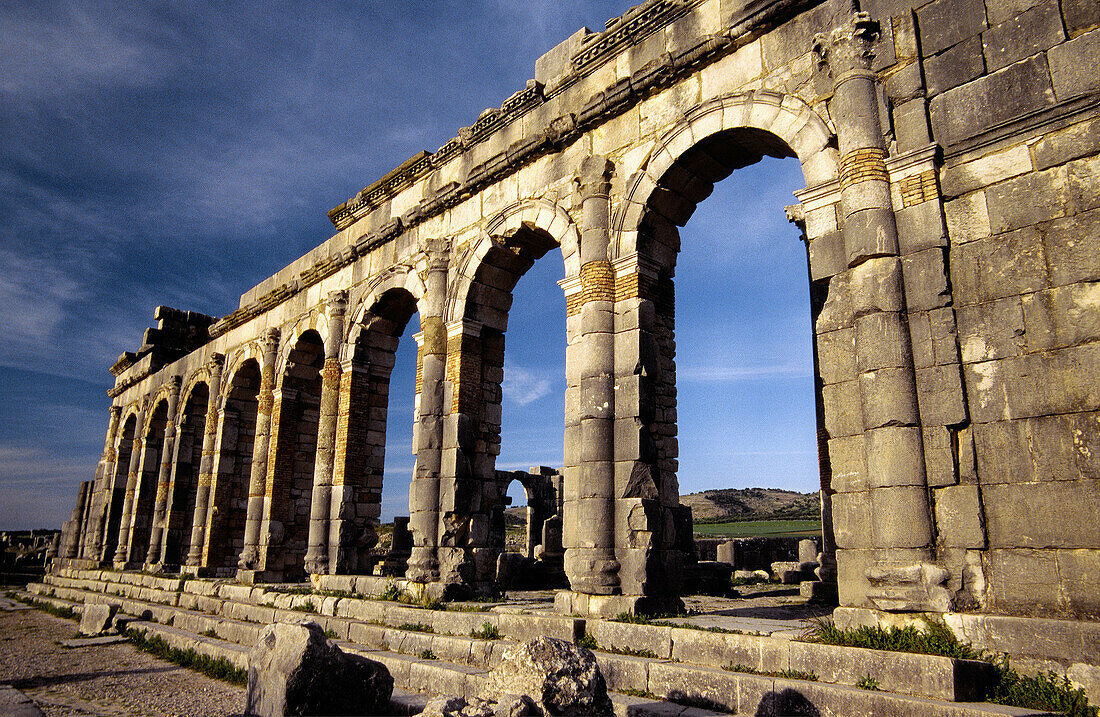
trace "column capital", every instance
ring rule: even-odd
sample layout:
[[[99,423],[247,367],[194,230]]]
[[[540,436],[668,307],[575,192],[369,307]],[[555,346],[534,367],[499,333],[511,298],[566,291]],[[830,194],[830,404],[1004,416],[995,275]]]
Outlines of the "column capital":
[[[348,303],[348,292],[345,290],[336,290],[328,293],[326,299],[326,314],[330,317],[343,317],[347,309]]]
[[[112,404],[109,408],[109,413],[111,420],[116,421],[121,417],[122,407],[117,405]]]
[[[614,164],[604,156],[598,155],[589,155],[582,160],[576,181],[582,198],[597,195],[607,195],[610,190],[610,181],[614,171]]]
[[[873,47],[880,35],[880,24],[866,12],[858,11],[852,14],[846,23],[825,33],[819,33],[814,37],[812,49],[820,67],[827,69],[834,82],[838,84],[849,76],[870,73],[875,55]]]
[[[174,375],[169,378],[167,382],[171,392],[178,395],[179,391],[181,390],[182,384],[182,377],[178,375]]]
[[[211,371],[220,371],[224,365],[226,357],[221,353],[213,353],[208,361],[207,366]]]
[[[281,337],[281,330],[273,327],[266,330],[257,340],[258,345],[265,353],[269,350],[273,350],[277,348]]]

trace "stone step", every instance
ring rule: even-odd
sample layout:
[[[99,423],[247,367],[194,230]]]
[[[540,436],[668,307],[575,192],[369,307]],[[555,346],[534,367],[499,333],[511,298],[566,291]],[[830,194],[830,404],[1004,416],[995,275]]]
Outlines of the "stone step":
[[[772,709],[827,715],[874,714],[918,715],[930,717],[1011,717],[1043,714],[1035,711],[982,703],[959,703],[882,691],[866,691],[841,685],[729,671],[665,659],[620,655],[597,650],[597,659],[614,697],[617,715],[682,715],[686,717],[735,713],[755,714]],[[363,645],[351,641],[337,639],[342,648],[386,664],[399,689],[416,693],[476,696],[489,665],[475,666]],[[161,636],[174,646],[216,656],[221,655],[240,667],[247,664],[247,646],[232,639],[196,634],[188,629],[142,619],[131,625]],[[188,627],[196,629],[205,625],[222,626],[226,637],[243,638],[247,627],[260,628],[231,618],[208,616],[176,607],[149,605],[133,599],[120,600],[120,611],[129,614],[149,614],[156,608],[161,617],[179,616]],[[385,628],[403,634],[401,649],[412,649],[423,644],[431,648],[433,635]],[[79,611],[80,601],[39,594],[38,599]],[[66,589],[87,598],[104,598],[87,591]],[[327,617],[295,613],[295,618]]]

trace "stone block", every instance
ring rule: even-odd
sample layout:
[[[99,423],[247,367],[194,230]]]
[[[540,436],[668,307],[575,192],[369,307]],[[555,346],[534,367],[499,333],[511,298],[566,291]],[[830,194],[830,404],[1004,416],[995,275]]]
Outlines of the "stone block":
[[[859,382],[855,380],[841,383],[822,386],[822,398],[824,405],[825,420],[826,428],[830,436],[839,437],[856,435],[862,433],[864,424],[860,396]]]
[[[1065,33],[1062,25],[1060,8],[1057,0],[1046,0],[993,27],[982,34],[983,51],[988,70],[992,72],[1031,55],[1053,47],[1065,39]]]
[[[970,243],[953,249],[952,258],[952,281],[964,304],[986,301],[1038,291],[1049,285],[1046,258],[1044,254],[1042,236],[1037,230],[1029,227],[999,237]]]
[[[949,147],[985,131],[992,126],[1015,119],[1044,107],[1052,106],[1056,100],[1045,55],[1040,54],[934,96],[930,108],[934,138]]]
[[[81,635],[93,636],[103,634],[111,630],[113,618],[118,609],[117,605],[104,603],[86,603],[81,612],[79,631]]]
[[[1055,288],[1022,297],[1022,304],[1028,349],[1032,351],[1039,351],[1065,347],[1100,340],[1100,283],[1090,282]]]
[[[1090,118],[1068,127],[1045,135],[1032,147],[1036,169],[1043,170],[1082,157],[1100,153],[1100,118]]]
[[[895,487],[876,488],[870,491],[874,517],[872,523],[873,542],[875,547],[880,549],[897,548],[921,548],[929,545],[931,541],[931,528],[927,500],[927,489],[923,486],[901,486]]]
[[[941,173],[941,187],[945,196],[956,197],[967,193],[1028,172],[1033,169],[1031,155],[1027,145],[1021,144],[1003,150],[999,150],[970,161],[945,166]]]
[[[1010,550],[994,549],[989,551],[989,571],[987,578],[990,584],[990,608],[1019,615],[1049,614],[1049,606],[1058,606],[1060,601],[1060,587],[1053,577],[1057,575],[1056,551],[1042,550]]]
[[[895,312],[876,312],[857,316],[855,324],[855,347],[857,368],[861,373],[883,369],[909,366],[911,359],[910,339],[907,325],[902,314]]]
[[[923,454],[920,429],[916,427],[896,426],[886,426],[867,431],[865,435],[866,468],[868,483],[872,488],[899,486],[921,486],[926,483],[923,468]]]
[[[990,236],[991,230],[986,196],[984,192],[978,191],[951,201],[946,202],[944,206],[946,223],[952,247]]]
[[[869,492],[838,493],[833,496],[833,509],[832,513],[836,546],[842,549],[868,549],[873,547],[871,532],[871,497]]]
[[[931,325],[928,312],[912,312],[909,317],[910,344],[911,344],[913,363],[916,368],[923,368],[934,365],[934,350],[931,333]]]
[[[1084,31],[1100,26],[1100,6],[1091,0],[1063,0],[1062,5],[1063,17],[1070,37],[1076,37]]]
[[[887,78],[885,84],[887,95],[891,100],[894,106],[903,106],[911,100],[923,97],[924,93],[924,87],[920,72],[921,68],[919,63],[911,62],[897,70]]]
[[[1022,300],[1018,297],[1011,297],[974,305],[957,307],[958,337],[962,359],[967,364],[1020,355],[1026,346],[1025,329]]]
[[[900,254],[905,255],[935,247],[947,247],[947,235],[942,210],[938,202],[928,201],[896,211],[896,215]]]
[[[867,596],[871,589],[870,584],[866,576],[867,571],[873,564],[875,557],[875,551],[866,549],[840,549],[839,542],[836,554],[837,568],[837,579],[840,605],[844,607],[868,607],[872,606]],[[867,529],[869,522],[862,529]]]
[[[1025,483],[992,484],[983,486],[982,498],[985,509],[987,536],[991,547],[1001,549],[1092,548],[1100,543],[1100,522],[1094,518],[1100,514],[1100,482],[1093,480],[1062,480]]]
[[[945,547],[952,547],[979,549],[987,546],[982,521],[982,509],[978,485],[960,485],[940,488],[933,491],[938,542]]]
[[[898,250],[895,226],[892,209],[883,208],[890,206],[889,190],[885,183],[863,182],[855,187],[869,187],[874,184],[873,192],[861,195],[849,190],[845,196],[846,204],[845,211],[852,211],[847,205],[849,197],[858,200],[865,199],[871,206],[859,209],[847,215],[845,219],[845,228],[846,250],[849,266],[862,265],[869,258],[896,254]]]
[[[739,687],[740,678],[737,674],[720,670],[701,668],[693,670],[688,680],[683,667],[675,664],[658,662],[650,665],[650,675],[649,692],[678,702],[690,704],[706,704],[710,710],[717,709],[730,713],[738,711]]]
[[[893,120],[898,153],[905,152],[918,149],[927,145],[931,139],[926,100],[921,97],[895,106],[893,110]],[[917,67],[917,63],[913,63],[908,67]]]
[[[928,97],[932,97],[969,82],[985,73],[985,67],[981,39],[977,34],[938,54],[925,59],[925,71]]]
[[[809,260],[811,272],[811,277],[813,281],[833,276],[847,269],[847,258],[844,247],[843,233],[838,230],[826,233],[811,240],[809,246]]]
[[[1048,55],[1051,77],[1055,93],[1059,100],[1095,91],[1100,88],[1100,73],[1094,72],[1100,53],[1100,29],[1096,29],[1050,49]]]
[[[916,386],[921,420],[924,425],[954,425],[963,423],[967,418],[967,414],[960,370],[957,363],[916,370]]]
[[[986,191],[991,234],[1000,234],[1065,216],[1071,200],[1068,172],[1059,167],[1027,174],[1007,181],[990,188]]]
[[[889,312],[902,310],[904,306],[904,291],[900,259],[895,256],[884,256],[865,261],[851,270],[848,285],[851,301],[851,307],[854,314],[865,314],[877,311]]]
[[[917,10],[922,50],[927,55],[934,54],[965,39],[976,36],[984,30],[986,25],[985,3],[975,0],[964,0],[960,3],[949,0],[936,0]]]
[[[913,370],[904,366],[903,368],[885,368],[861,374],[859,380],[863,427],[868,429],[891,425],[918,425],[918,405]]]
[[[943,250],[939,248],[935,248],[906,255],[902,261],[903,272],[906,294],[906,302],[910,311],[930,310],[944,306],[950,302],[951,296],[947,278]]]
[[[864,491],[868,488],[864,444],[864,435],[860,433],[855,435],[837,438],[830,438],[828,442],[828,449],[832,473],[831,484],[832,489],[840,493],[859,492]]]
[[[817,339],[817,350],[820,376],[825,384],[833,384],[853,380],[857,377],[856,362],[856,332],[851,327],[818,334]]]
[[[591,620],[586,623],[585,632],[594,637],[601,649],[616,651],[632,650],[636,652],[647,651],[658,657],[666,659],[672,655],[672,646],[671,627],[642,625],[601,620]]]
[[[956,452],[952,436],[956,431],[945,426],[924,426],[922,430],[923,436],[926,480],[929,486],[943,486],[952,485],[958,482],[959,478],[956,466]]]
[[[827,292],[824,304],[815,321],[814,330],[819,333],[851,326],[853,322],[850,291],[850,272],[845,271],[830,278],[827,284]]]
[[[1064,598],[1064,604],[1068,611],[1079,616],[1095,618],[1100,612],[1100,549],[1081,549],[1077,550],[1056,550],[1057,572]]]

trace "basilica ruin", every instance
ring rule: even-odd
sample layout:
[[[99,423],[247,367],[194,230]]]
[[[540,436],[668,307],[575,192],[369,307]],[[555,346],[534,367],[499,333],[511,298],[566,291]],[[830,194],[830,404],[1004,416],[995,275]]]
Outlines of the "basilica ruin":
[[[512,288],[548,252],[564,259],[567,324],[564,462],[557,484],[546,474],[527,557],[558,557],[568,582],[555,601],[560,613],[592,617],[673,610],[680,605],[682,570],[692,550],[691,513],[680,505],[677,478],[674,279],[681,228],[719,180],[765,156],[798,158],[806,183],[786,213],[804,235],[812,304],[824,539],[820,579],[837,583],[841,617],[859,623],[910,613],[1091,621],[1100,619],[1100,28],[1100,11],[1093,0],[818,0],[648,0],[597,32],[581,29],[539,58],[531,81],[437,150],[417,154],[328,213],[336,233],[241,297],[239,307],[220,319],[160,306],[139,348],[118,358],[103,452],[94,479],[82,484],[55,563],[63,568],[182,572],[254,584],[305,581],[348,589],[398,575],[408,589],[449,599],[491,591],[501,551],[500,516],[510,475],[498,474],[503,368]],[[380,513],[389,385],[398,339],[417,312],[415,465],[409,497],[408,545],[390,560],[371,559]],[[556,530],[564,556],[542,541]]]

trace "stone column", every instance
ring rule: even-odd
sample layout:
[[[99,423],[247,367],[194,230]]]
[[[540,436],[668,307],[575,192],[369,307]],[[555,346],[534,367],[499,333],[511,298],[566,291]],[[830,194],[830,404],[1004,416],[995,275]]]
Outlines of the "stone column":
[[[326,305],[328,331],[324,346],[325,360],[321,373],[322,383],[319,410],[319,419],[307,548],[304,564],[306,572],[312,574],[324,574],[329,572],[329,560],[328,541],[335,445],[339,405],[341,367],[339,354],[343,339],[344,317],[347,306],[347,292],[335,291],[328,295]]]
[[[186,563],[186,567],[197,568],[202,565],[205,530],[208,518],[209,503],[214,466],[215,444],[219,429],[219,413],[218,406],[220,402],[222,369],[225,361],[224,355],[216,353],[211,357],[208,367],[209,377],[209,395],[202,447],[190,545]]]
[[[274,369],[281,331],[276,328],[270,328],[259,341],[262,352],[262,361],[255,434],[250,476],[244,543],[238,565],[241,570],[252,570],[258,568],[259,558],[258,549],[264,504],[274,396]]]
[[[438,551],[440,524],[440,483],[442,459],[442,441],[444,417],[447,411],[445,404],[445,382],[447,358],[447,339],[443,316],[447,289],[447,257],[441,254],[429,257],[426,268],[425,291],[420,308],[422,331],[417,335],[419,370],[416,425],[414,432],[415,468],[410,490],[410,529],[414,540],[408,565],[407,578],[417,582],[433,582],[439,579]]]
[[[125,565],[128,560],[129,546],[134,499],[140,477],[140,467],[143,450],[144,424],[144,416],[145,412],[143,407],[136,416],[135,429],[127,476],[127,482],[119,529],[119,539],[113,557],[113,563],[118,567]]]
[[[615,396],[614,379],[614,273],[608,255],[610,214],[609,191],[613,165],[603,157],[590,156],[583,161],[578,180],[578,191],[582,201],[581,266],[581,358],[579,414],[581,445],[579,457],[580,471],[568,471],[565,492],[565,568],[573,592],[589,595],[610,595],[619,592],[618,563],[615,556],[614,435]],[[578,416],[565,416],[567,425]]]
[[[113,405],[109,408],[110,418],[101,459],[97,468],[96,481],[91,503],[91,511],[90,528],[84,538],[83,557],[97,560],[102,552],[103,535],[108,517],[109,501],[117,456],[115,445],[121,412],[121,406]]]
[[[78,494],[78,502],[71,514],[65,541],[61,547],[61,557],[68,559],[77,558],[80,541],[80,526],[88,504],[91,486],[91,481],[80,482]]]
[[[835,89],[829,112],[836,121],[840,166],[844,238],[855,332],[858,381],[863,421],[864,458],[868,477],[872,539],[875,552],[863,575],[869,581],[868,605],[884,610],[922,610],[945,611],[951,608],[950,595],[941,585],[948,575],[931,561],[933,539],[914,372],[896,224],[885,160],[887,151],[878,112],[877,85],[872,66],[879,26],[867,13],[855,12],[844,25],[815,38],[814,50],[831,75]]]
[[[174,376],[170,378],[171,385],[168,400],[167,418],[163,440],[155,500],[153,520],[150,535],[149,546],[145,562],[151,564],[159,563],[165,528],[167,505],[177,429],[176,415],[182,380],[180,376]]]

